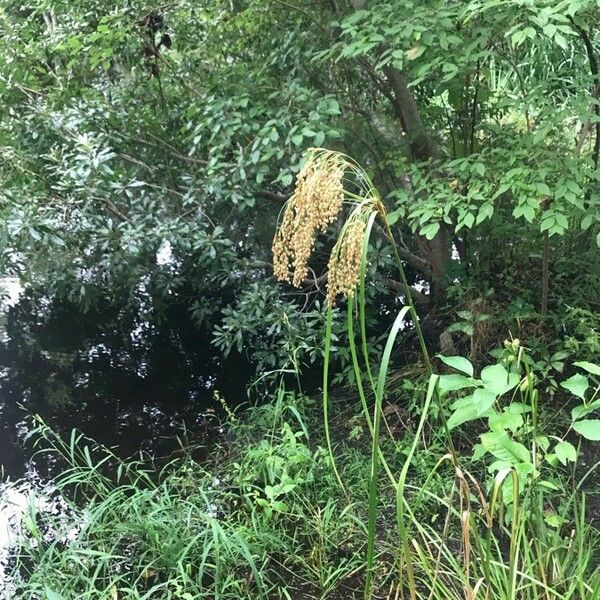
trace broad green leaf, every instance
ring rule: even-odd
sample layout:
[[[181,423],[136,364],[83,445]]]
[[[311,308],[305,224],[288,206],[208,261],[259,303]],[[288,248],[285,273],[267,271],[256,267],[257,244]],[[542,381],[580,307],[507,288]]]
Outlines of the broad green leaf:
[[[481,378],[486,389],[499,396],[514,388],[519,383],[519,376],[515,373],[509,373],[503,365],[498,364],[485,367],[481,373]]]
[[[536,188],[539,193],[547,196],[551,196],[553,194],[547,184],[543,182],[540,182],[536,184]]]
[[[586,420],[578,421],[573,424],[573,429],[582,436],[587,439],[593,441],[600,441],[600,419],[588,419]]]
[[[440,228],[440,223],[431,223],[421,229],[421,233],[427,240],[431,240],[435,237],[438,232]]]
[[[507,409],[510,412],[516,414],[522,414],[526,413],[531,412],[531,407],[521,402],[511,402]]]
[[[515,413],[505,409],[502,413],[495,413],[489,416],[488,422],[490,428],[494,431],[501,431],[507,429],[514,433],[521,427],[523,426],[524,421],[521,414]]]
[[[493,473],[504,470],[505,469],[512,470],[512,466],[511,462],[502,460],[497,460],[490,464],[488,468],[488,472]]]
[[[511,439],[506,432],[491,432],[480,435],[482,446],[490,453],[498,459],[510,462],[513,466],[521,463],[531,463],[531,458],[529,450],[522,444]]]
[[[571,414],[573,421],[577,420],[591,413],[600,408],[600,398],[588,404],[582,404],[577,406],[572,409]]]
[[[572,364],[583,369],[594,375],[600,376],[600,366],[596,365],[596,364],[585,361],[579,361]]]
[[[325,133],[322,131],[318,131],[320,132],[317,132],[313,141],[313,144],[318,147],[322,145],[324,143],[325,139]]]
[[[475,462],[479,460],[485,455],[486,451],[484,447],[480,444],[476,444],[473,448],[473,454],[471,458],[472,461]]]
[[[474,372],[473,366],[470,361],[463,357],[459,356],[449,356],[437,355],[437,359],[438,358],[445,364],[472,377]]]
[[[390,226],[395,224],[398,220],[401,215],[402,210],[398,209],[387,214],[387,221]]]
[[[480,163],[474,163],[472,168],[474,172],[483,177],[485,175],[486,169],[484,164]]]
[[[440,375],[438,385],[441,393],[446,393],[450,391],[455,391],[471,387],[476,387],[477,383],[476,380],[458,374]]]
[[[566,389],[576,396],[582,399],[585,399],[585,393],[589,387],[589,383],[587,377],[581,374],[577,373],[568,379],[560,383],[561,387]]]
[[[482,417],[493,405],[495,401],[495,395],[484,389],[476,389],[472,395],[461,399],[454,404],[456,409],[449,418],[447,424],[449,431],[462,424]]]
[[[566,441],[561,441],[555,446],[554,451],[555,454],[558,459],[564,466],[569,461],[575,462],[577,455],[575,447],[570,443]]]

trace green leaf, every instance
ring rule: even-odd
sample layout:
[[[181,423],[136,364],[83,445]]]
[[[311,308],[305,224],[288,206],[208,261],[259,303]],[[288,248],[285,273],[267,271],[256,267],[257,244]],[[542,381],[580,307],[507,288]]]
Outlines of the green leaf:
[[[438,384],[440,393],[444,394],[450,391],[455,391],[471,387],[476,387],[476,381],[470,378],[457,374],[452,374],[448,375],[443,375],[439,377],[439,384]]]
[[[514,388],[519,383],[519,376],[515,373],[509,373],[503,365],[499,364],[486,367],[481,371],[481,378],[484,384],[485,388],[499,396]]]
[[[547,184],[543,182],[540,182],[536,184],[536,188],[539,193],[548,196],[552,196],[552,193],[550,189]]]
[[[551,482],[547,480],[540,480],[539,483],[541,486],[554,491],[559,491],[560,489],[559,487],[552,482]]]
[[[573,408],[571,412],[572,420],[575,421],[591,413],[600,408],[600,398],[588,404],[582,404],[577,406]]]
[[[401,209],[397,209],[387,214],[387,221],[390,226],[394,225],[398,220],[401,215],[402,211]]]
[[[530,463],[531,459],[529,451],[523,444],[516,442],[510,438],[506,432],[493,432],[480,435],[481,441],[485,449],[498,459],[507,461],[514,465],[521,463]]]
[[[421,229],[421,233],[426,239],[431,240],[435,237],[438,232],[440,228],[440,223],[431,223]]]
[[[463,357],[459,356],[451,356],[449,357],[438,354],[437,357],[445,364],[472,377],[474,373],[474,369],[470,361]]]
[[[45,590],[45,592],[46,600],[65,600],[64,596],[61,594],[54,591],[48,587],[46,585]]]
[[[550,444],[550,440],[545,436],[541,435],[535,436],[535,441],[538,445],[545,452],[547,452]]]
[[[496,398],[494,394],[484,389],[476,389],[472,396],[461,399],[454,404],[457,408],[449,418],[447,424],[449,431],[462,424],[482,417],[493,405]]]
[[[526,413],[531,412],[531,407],[523,403],[519,402],[512,402],[505,410],[512,413],[517,414],[522,414]]]
[[[474,163],[472,168],[474,172],[478,174],[483,177],[485,175],[486,169],[484,164],[480,163]]]
[[[287,173],[280,178],[282,185],[286,187],[291,185],[293,181],[293,177],[291,174]]]
[[[573,429],[582,436],[587,439],[593,441],[600,441],[600,419],[588,419],[586,420],[579,421],[573,424]]]
[[[514,433],[521,427],[523,426],[524,422],[522,415],[505,409],[502,413],[495,413],[489,416],[488,422],[491,430],[496,431],[501,431],[507,429]]]
[[[585,361],[579,361],[572,364],[583,369],[594,375],[600,376],[600,366],[596,365],[596,364]]]
[[[581,374],[577,373],[568,379],[560,383],[561,387],[566,389],[576,396],[582,399],[585,399],[585,393],[589,387],[589,383],[587,377]]]
[[[324,143],[325,139],[325,133],[322,131],[318,131],[313,141],[314,145],[318,147],[322,145]]]
[[[555,454],[558,459],[564,465],[566,465],[568,461],[576,461],[577,454],[574,446],[570,443],[566,441],[561,441],[555,446],[554,451]]]
[[[565,519],[555,512],[549,513],[544,512],[544,520],[549,526],[557,529],[565,523]]]
[[[586,230],[591,226],[595,219],[595,215],[591,213],[584,216],[581,221],[581,225],[580,225],[582,230]]]
[[[479,210],[476,220],[477,225],[484,221],[486,218],[490,218],[494,212],[494,207],[492,203],[487,202],[482,204]]]

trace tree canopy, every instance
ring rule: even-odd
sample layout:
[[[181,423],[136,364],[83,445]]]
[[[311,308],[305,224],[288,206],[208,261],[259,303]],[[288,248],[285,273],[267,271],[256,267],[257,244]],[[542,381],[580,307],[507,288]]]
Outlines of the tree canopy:
[[[2,0],[0,7],[0,150],[0,246],[4,270],[49,295],[68,298],[88,309],[100,300],[130,304],[157,315],[171,302],[186,303],[197,320],[215,329],[215,343],[225,351],[249,346],[262,364],[274,364],[296,346],[314,358],[319,352],[315,331],[324,298],[326,251],[316,255],[301,290],[280,287],[272,277],[271,244],[277,221],[308,147],[324,147],[342,151],[365,167],[381,193],[422,314],[443,314],[454,330],[471,337],[490,314],[510,319],[597,307],[600,234],[600,106],[599,45],[600,8],[595,0],[349,0],[179,0],[165,4],[134,1],[105,3],[98,0]],[[380,236],[371,254],[374,277],[368,292],[383,310],[403,295],[402,284],[393,278],[388,246]]]

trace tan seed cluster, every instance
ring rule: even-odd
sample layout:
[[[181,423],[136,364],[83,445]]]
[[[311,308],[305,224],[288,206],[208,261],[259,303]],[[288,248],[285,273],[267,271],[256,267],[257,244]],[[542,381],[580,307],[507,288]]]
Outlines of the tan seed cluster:
[[[337,241],[330,258],[328,266],[328,278],[327,301],[332,307],[338,294],[347,297],[352,297],[359,283],[362,256],[366,225],[365,220],[359,216],[349,222],[342,237]]]
[[[313,249],[318,231],[324,232],[329,224],[336,219],[341,210],[344,196],[343,180],[346,164],[340,156],[332,152],[312,153],[297,178],[295,192],[286,205],[280,227],[276,234],[273,245],[274,275],[279,279],[300,287],[308,272],[308,260]]]

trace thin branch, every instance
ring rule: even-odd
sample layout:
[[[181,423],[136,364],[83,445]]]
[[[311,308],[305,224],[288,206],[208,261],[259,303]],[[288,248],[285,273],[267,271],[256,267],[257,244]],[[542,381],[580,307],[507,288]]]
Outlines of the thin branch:
[[[141,167],[150,173],[154,173],[155,169],[140,159],[129,155],[124,153],[119,153],[119,157],[130,163],[135,164]]]
[[[401,282],[391,278],[384,280],[388,287],[395,291],[406,294],[407,292],[411,294],[414,301],[418,304],[423,306],[427,306],[431,304],[431,298],[427,295],[415,289],[414,287],[408,286],[408,288]]]
[[[316,24],[324,33],[329,33],[329,28],[324,25],[313,15],[307,10],[301,7],[291,3],[284,0],[274,0],[279,4],[301,13]]]
[[[192,164],[197,164],[206,165],[208,161],[191,157],[181,153],[175,148],[171,145],[160,138],[148,132],[147,135],[148,135],[161,145],[168,149],[171,156],[178,158]],[[156,145],[142,137],[139,136],[133,139],[139,142],[156,148]]]
[[[256,193],[258,196],[278,203],[284,203],[288,200],[289,196],[274,192],[272,192],[267,190],[257,191]]]
[[[131,222],[130,218],[118,209],[118,208],[110,199],[104,198],[96,198],[104,204],[108,211],[112,213],[121,220],[127,222]]]

